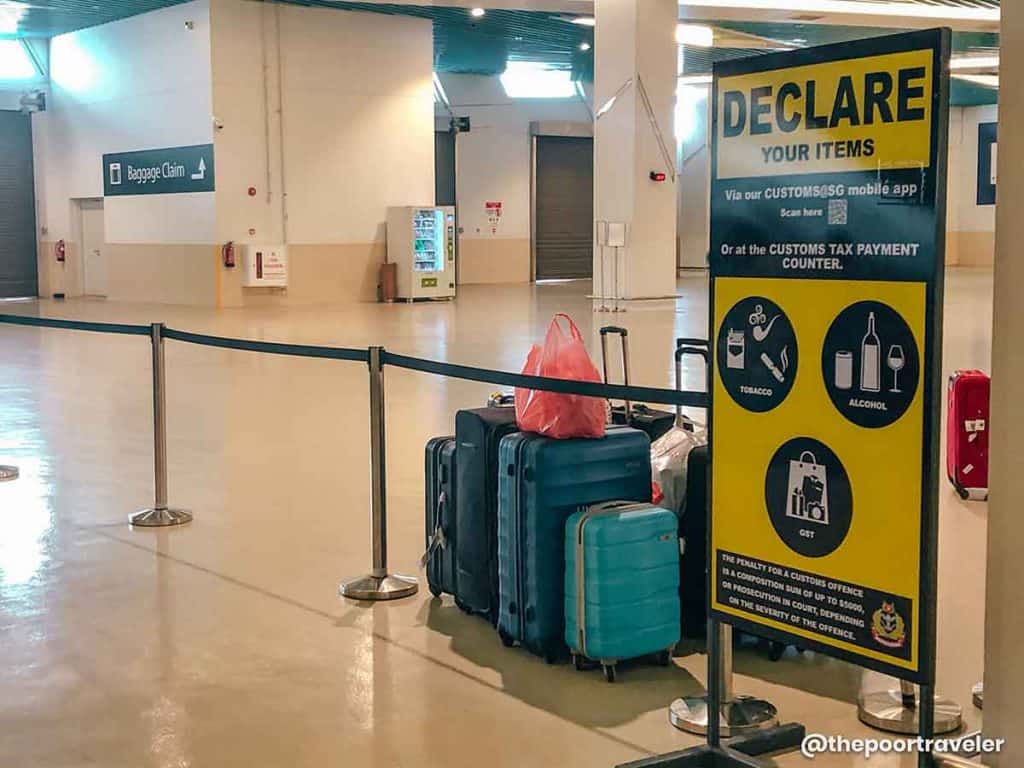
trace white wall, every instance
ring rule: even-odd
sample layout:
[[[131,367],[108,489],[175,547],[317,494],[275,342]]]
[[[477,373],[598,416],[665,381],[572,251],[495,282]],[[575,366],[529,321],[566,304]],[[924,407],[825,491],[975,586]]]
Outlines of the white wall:
[[[457,203],[462,234],[460,241],[460,281],[464,283],[493,282],[525,282],[531,280],[530,267],[531,206],[530,189],[532,169],[530,122],[541,121],[588,123],[591,119],[587,105],[580,99],[509,99],[497,77],[445,74],[440,76],[455,115],[470,117],[472,130],[457,136]],[[491,232],[484,205],[488,201],[502,201],[503,213],[496,233]]]
[[[993,264],[994,255],[996,206],[981,206],[977,205],[978,143],[979,124],[998,121],[998,106],[957,108],[951,109],[947,229],[948,234],[947,263],[954,264],[983,266]]]
[[[707,252],[709,244],[709,186],[710,182],[709,119],[710,88],[703,86],[688,86],[683,89],[676,112],[677,132],[680,160],[678,182],[678,232],[679,248],[677,265],[681,268],[698,269],[707,267]]]
[[[293,276],[286,293],[269,298],[240,286],[236,272],[222,273],[222,303],[236,305],[258,301],[313,303],[374,298],[378,267],[384,261],[387,206],[432,204],[434,195],[432,55],[432,25],[428,20],[236,0],[211,0],[213,47],[213,108],[217,118],[217,230],[219,241],[288,243]]]
[[[103,193],[102,154],[113,152],[208,143],[212,140],[211,111],[209,17],[207,0],[196,1],[53,39],[51,47],[51,86],[47,111],[33,117],[39,225],[48,230],[47,240],[74,239],[71,198],[101,197]],[[214,236],[214,202],[212,193],[176,195],[108,198],[105,213],[107,242],[113,243],[211,243]],[[194,22],[194,29],[186,29],[186,21]]]
[[[433,161],[432,32],[430,21],[386,15],[273,5],[236,0],[213,0],[214,36],[213,70],[215,114],[225,127],[217,135],[218,154],[219,224],[221,239],[245,240],[250,226],[258,229],[257,239],[266,238],[269,230],[277,240],[280,231],[281,127],[275,108],[283,101],[284,179],[287,194],[288,244],[365,243],[382,240],[387,206],[431,203],[433,198]],[[269,124],[271,204],[267,205],[267,106]],[[264,65],[267,69],[269,105],[264,97]],[[249,185],[259,188],[254,199],[247,195]],[[280,70],[284,97],[276,81]]]

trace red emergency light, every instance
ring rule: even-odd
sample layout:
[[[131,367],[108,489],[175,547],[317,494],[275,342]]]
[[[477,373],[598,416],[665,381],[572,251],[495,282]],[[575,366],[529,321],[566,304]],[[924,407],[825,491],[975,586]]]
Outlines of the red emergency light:
[[[666,173],[662,172],[651,171],[649,175],[650,180],[657,182],[663,182],[667,179]]]

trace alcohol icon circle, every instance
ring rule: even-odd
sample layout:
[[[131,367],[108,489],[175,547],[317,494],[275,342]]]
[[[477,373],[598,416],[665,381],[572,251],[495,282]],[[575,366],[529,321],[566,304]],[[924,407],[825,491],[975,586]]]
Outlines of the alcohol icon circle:
[[[875,301],[862,301],[847,307],[833,321],[825,337],[822,354],[822,371],[826,388],[833,403],[843,416],[853,423],[866,428],[878,428],[888,426],[902,417],[916,395],[920,372],[920,359],[916,341],[905,319],[889,305]]]
[[[770,519],[777,534],[790,549],[804,556],[816,558],[828,555],[835,551],[845,540],[852,524],[853,508],[851,485],[844,466],[836,454],[822,442],[810,437],[798,437],[788,441],[776,451],[768,465],[765,481],[765,500]]]
[[[791,390],[797,373],[798,357],[797,342],[792,324],[781,308],[770,299],[756,296],[746,298],[736,303],[726,314],[721,325],[717,341],[717,370],[728,393],[737,404],[750,411],[767,412],[782,403]]]

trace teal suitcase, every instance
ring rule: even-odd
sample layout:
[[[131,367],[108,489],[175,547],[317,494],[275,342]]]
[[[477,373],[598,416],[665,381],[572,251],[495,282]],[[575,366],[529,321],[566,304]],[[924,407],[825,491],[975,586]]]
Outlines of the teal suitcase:
[[[599,662],[609,682],[614,682],[617,661],[656,655],[663,664],[670,663],[672,650],[680,639],[680,624],[678,519],[674,513],[647,503],[629,502],[609,502],[584,508],[566,521],[565,559],[565,639],[572,652],[577,669],[583,669],[587,662]]]

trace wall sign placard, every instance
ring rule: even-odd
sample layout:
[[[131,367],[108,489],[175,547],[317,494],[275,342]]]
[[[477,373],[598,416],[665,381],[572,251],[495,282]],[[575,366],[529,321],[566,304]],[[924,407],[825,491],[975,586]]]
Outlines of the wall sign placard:
[[[115,196],[211,192],[215,189],[214,166],[214,144],[167,148],[108,154],[103,156],[104,195],[108,197]]]
[[[997,178],[998,122],[978,124],[978,167],[977,190],[977,205],[995,205],[997,197]]]
[[[711,415],[711,610],[719,620],[922,684],[934,680],[936,505],[938,454],[948,92],[949,31],[933,30],[727,62],[715,66],[711,224],[712,328],[717,343]]]

